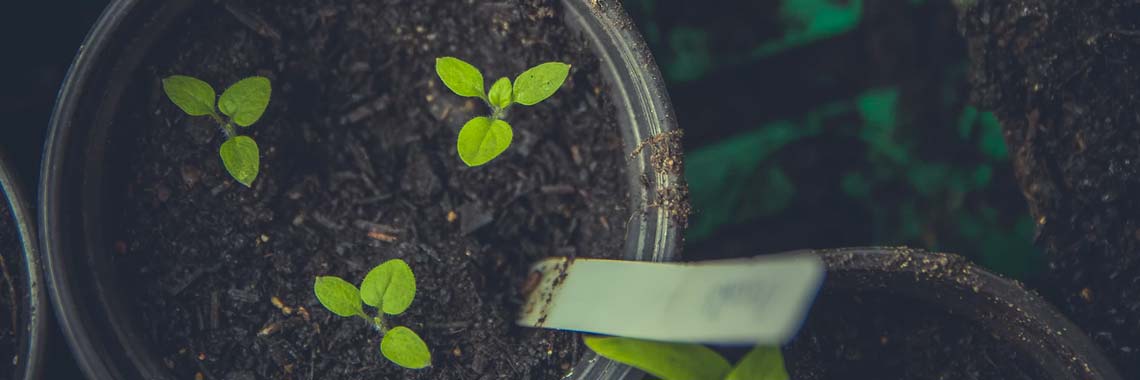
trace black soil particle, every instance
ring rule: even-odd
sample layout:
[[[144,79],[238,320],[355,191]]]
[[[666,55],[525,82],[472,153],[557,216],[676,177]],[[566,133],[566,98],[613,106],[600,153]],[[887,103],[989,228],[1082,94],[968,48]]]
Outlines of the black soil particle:
[[[554,255],[612,257],[621,253],[628,208],[625,151],[597,61],[581,37],[564,27],[558,1],[349,0],[199,1],[169,32],[133,79],[125,103],[139,106],[117,116],[118,135],[124,141],[108,166],[123,168],[121,190],[125,198],[115,258],[138,315],[138,326],[177,378],[244,379],[552,379],[562,376],[584,349],[574,334],[523,328],[513,325],[530,264]],[[488,83],[545,61],[558,60],[574,65],[569,80],[551,99],[532,107],[515,106],[506,118],[514,126],[514,142],[504,155],[482,167],[466,168],[455,152],[456,134],[465,120],[489,112],[480,100],[455,96],[440,83],[433,69],[436,56],[456,56],[481,68]],[[432,351],[433,366],[419,371],[401,369],[379,355],[380,336],[361,320],[336,317],[319,306],[311,288],[316,275],[336,275],[357,284],[372,267],[394,257],[408,261],[417,276],[418,294],[409,311],[389,320],[417,331]],[[195,75],[218,89],[252,74],[270,77],[274,93],[264,118],[239,132],[256,138],[261,150],[261,173],[251,189],[245,188],[226,175],[216,152],[223,138],[209,119],[186,117],[161,94],[159,79],[172,74]]]
[[[849,293],[835,292],[822,295],[815,305],[802,331],[786,350],[787,366],[792,378],[799,380],[850,379],[913,380],[921,379],[942,380],[986,380],[990,379],[1029,380],[1045,378],[1033,358],[990,335],[980,325],[924,303],[881,293]]]
[[[23,284],[23,252],[15,220],[5,199],[0,198],[0,378],[11,378],[15,373],[17,363],[21,360],[19,346],[22,335],[20,320],[27,297]]]
[[[1037,225],[1036,243],[1050,253],[1050,275],[1035,285],[1085,331],[1112,360],[1126,379],[1140,378],[1140,112],[1140,3],[1123,0],[1062,1],[1058,0],[979,0],[965,11],[960,22],[969,40],[976,102],[994,111],[1001,121],[1021,187]]]

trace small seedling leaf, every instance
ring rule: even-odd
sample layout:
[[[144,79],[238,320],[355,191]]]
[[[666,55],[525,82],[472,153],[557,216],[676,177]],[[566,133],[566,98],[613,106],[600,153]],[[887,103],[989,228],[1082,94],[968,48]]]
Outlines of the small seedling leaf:
[[[460,157],[467,165],[472,167],[482,165],[500,155],[511,143],[513,136],[511,126],[503,120],[493,120],[487,117],[480,116],[472,119],[463,126],[458,135],[457,149]]]
[[[453,57],[441,57],[436,59],[436,72],[446,86],[459,96],[484,98],[484,80],[482,75],[478,69],[468,63]]]
[[[515,79],[513,91],[513,98],[515,102],[528,106],[536,104],[550,97],[561,87],[568,75],[571,65],[559,62],[547,62],[531,68],[525,71]]]
[[[271,86],[268,78],[257,76],[241,79],[225,90],[218,101],[218,107],[222,113],[230,117],[234,123],[240,126],[247,127],[256,122],[263,114],[270,100],[271,92]]]
[[[735,367],[724,380],[789,380],[789,376],[785,368],[783,357],[779,347],[757,346],[740,360]]]
[[[187,114],[193,116],[203,116],[213,114],[216,97],[216,92],[208,83],[193,77],[179,75],[175,75],[163,79],[162,82],[163,89],[170,100]]]
[[[584,337],[585,344],[601,356],[635,367],[664,380],[721,379],[731,370],[729,363],[721,355],[702,345],[658,342],[619,337]]]
[[[381,342],[381,350],[383,355],[396,364],[409,369],[420,369],[431,365],[431,355],[426,344],[416,333],[404,326],[397,326],[386,333]]]
[[[338,277],[332,276],[321,276],[316,278],[314,286],[314,291],[321,304],[330,311],[339,316],[346,317],[363,314],[363,309],[358,289],[352,284]]]
[[[226,170],[230,173],[233,178],[247,187],[249,187],[259,174],[259,150],[258,146],[254,140],[247,136],[235,136],[224,142],[221,146],[219,152]]]
[[[512,85],[510,79],[505,77],[502,77],[493,84],[488,94],[489,100],[492,105],[501,109],[510,105],[512,101]]]
[[[400,259],[394,259],[385,262],[371,270],[365,277],[361,284],[361,299],[368,305],[379,308],[386,314],[395,315],[402,313],[408,308],[414,299],[416,292],[416,286],[414,274],[406,262]]]

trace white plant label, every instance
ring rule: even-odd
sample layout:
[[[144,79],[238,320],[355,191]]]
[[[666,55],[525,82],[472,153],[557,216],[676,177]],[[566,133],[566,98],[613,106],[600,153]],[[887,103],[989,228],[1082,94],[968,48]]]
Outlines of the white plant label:
[[[517,321],[518,325],[654,340],[710,344],[775,345],[786,343],[797,332],[823,281],[826,266],[817,255],[809,253],[790,253],[751,258],[690,263],[663,263],[593,259],[549,258],[534,265],[524,287],[526,302]]]

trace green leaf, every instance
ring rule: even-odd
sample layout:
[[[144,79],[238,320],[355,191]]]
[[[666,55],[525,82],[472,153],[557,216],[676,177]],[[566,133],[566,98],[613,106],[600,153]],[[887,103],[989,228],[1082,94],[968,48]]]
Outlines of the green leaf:
[[[323,306],[333,313],[343,317],[347,317],[363,314],[363,306],[362,308],[359,292],[354,285],[338,277],[332,276],[321,276],[316,278],[314,286],[314,291],[318,299]]]
[[[163,90],[170,100],[187,114],[193,116],[203,116],[213,114],[216,97],[215,91],[208,83],[192,77],[179,75],[175,75],[162,79]]]
[[[514,82],[514,101],[527,106],[536,104],[551,96],[561,87],[568,75],[571,65],[559,62],[547,62],[531,68],[519,75]]]
[[[724,380],[789,380],[790,377],[786,371],[782,354],[779,347],[775,347],[757,346],[738,362],[736,366]]]
[[[459,59],[452,57],[441,57],[436,59],[436,71],[438,75],[447,87],[460,96],[484,98],[484,80],[482,75],[477,68]]]
[[[601,356],[635,367],[664,380],[715,379],[722,379],[731,369],[729,363],[722,356],[703,345],[659,342],[619,337],[583,337],[586,345]]]
[[[221,146],[219,152],[225,167],[234,179],[246,186],[250,187],[252,183],[256,178],[259,172],[259,149],[255,141],[251,138],[247,136],[236,136],[224,142]]]
[[[431,365],[431,355],[426,344],[416,333],[404,326],[397,326],[386,333],[383,338],[381,344],[381,350],[383,355],[396,364],[409,369],[420,369]]]
[[[218,106],[222,113],[230,117],[237,125],[248,127],[257,121],[263,114],[270,100],[271,92],[271,86],[268,78],[255,76],[240,80],[225,90],[218,101]]]
[[[493,120],[487,117],[480,116],[472,119],[463,126],[458,136],[457,149],[461,159],[469,166],[473,167],[485,164],[499,155],[511,144],[513,133],[509,124],[502,120]]]
[[[361,297],[365,304],[381,309],[385,314],[396,315],[402,313],[411,305],[416,293],[416,286],[414,274],[406,262],[400,259],[394,259],[385,262],[371,270],[365,277],[361,284]]]
[[[505,77],[502,77],[493,84],[489,92],[489,101],[492,105],[501,109],[510,105],[512,101],[512,87],[510,79]]]

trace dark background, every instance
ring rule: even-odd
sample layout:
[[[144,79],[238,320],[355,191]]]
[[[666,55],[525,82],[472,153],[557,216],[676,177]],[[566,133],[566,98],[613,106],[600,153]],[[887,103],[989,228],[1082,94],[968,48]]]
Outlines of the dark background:
[[[906,245],[959,253],[1003,274],[1031,280],[1044,261],[1031,244],[1033,225],[1013,179],[1000,129],[992,115],[969,105],[964,41],[958,35],[954,10],[949,0],[708,0],[628,0],[623,2],[646,38],[667,80],[680,125],[686,131],[687,170],[694,207],[686,251],[690,258],[740,256],[794,249],[868,245]],[[85,34],[107,1],[97,0],[9,2],[3,21],[3,70],[0,74],[0,145],[30,186],[34,186],[45,129],[58,87]],[[59,340],[49,367],[49,379],[78,377]]]

